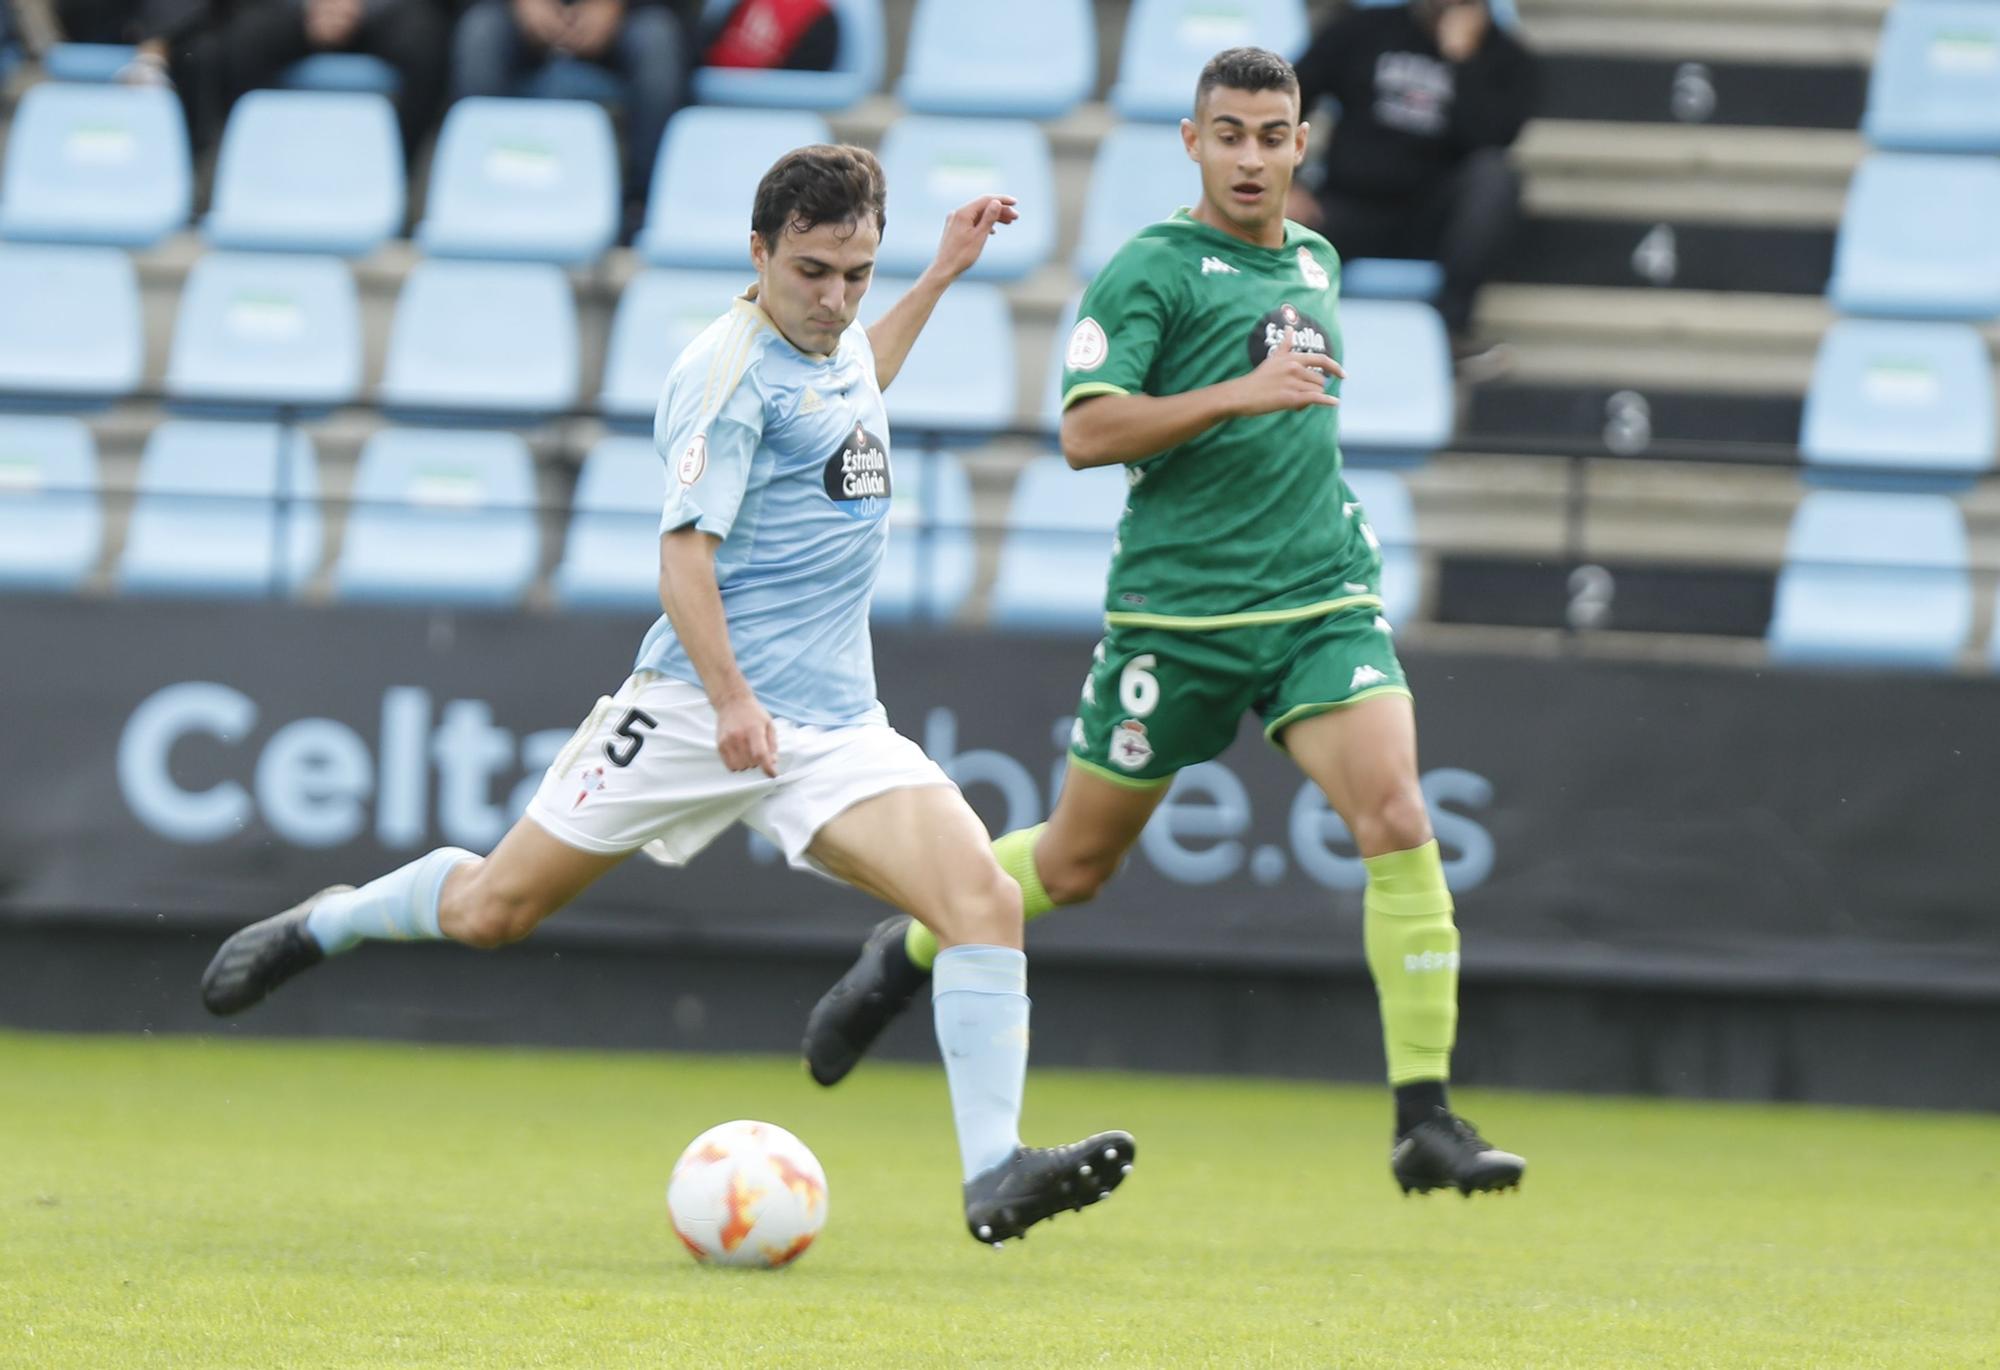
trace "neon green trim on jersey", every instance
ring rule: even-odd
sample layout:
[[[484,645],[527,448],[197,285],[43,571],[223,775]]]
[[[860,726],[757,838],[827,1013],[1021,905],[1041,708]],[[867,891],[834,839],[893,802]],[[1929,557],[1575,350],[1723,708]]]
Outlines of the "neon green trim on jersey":
[[[1258,611],[1203,617],[1166,615],[1135,612],[1109,612],[1104,616],[1108,625],[1114,627],[1143,627],[1196,632],[1288,622],[1323,616],[1351,608],[1383,608],[1383,602],[1378,595],[1354,595],[1281,610]]]
[[[1345,708],[1378,696],[1395,695],[1413,699],[1412,693],[1407,686],[1383,685],[1364,690],[1344,700],[1301,704],[1289,710],[1265,727],[1265,738],[1275,746],[1281,746],[1276,739],[1278,732],[1293,723],[1312,716]]]
[[[1070,765],[1123,788],[1147,791],[1154,790],[1171,784],[1173,776],[1148,779],[1120,774],[1080,756],[1073,751],[1068,756]]]
[[[1084,382],[1071,387],[1063,396],[1061,408],[1065,410],[1078,399],[1105,394],[1127,395],[1131,393],[1123,387],[1109,382]]]

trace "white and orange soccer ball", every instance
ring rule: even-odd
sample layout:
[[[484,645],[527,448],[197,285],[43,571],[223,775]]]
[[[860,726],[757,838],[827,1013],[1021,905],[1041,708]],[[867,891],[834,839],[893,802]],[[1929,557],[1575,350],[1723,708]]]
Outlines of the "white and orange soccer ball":
[[[829,1199],[824,1172],[816,1157],[796,1136],[778,1125],[742,1119],[713,1127],[691,1142],[674,1167],[667,1189],[667,1208],[676,1234],[697,1260],[715,1264],[768,1268],[783,1267],[805,1252],[824,1226]]]

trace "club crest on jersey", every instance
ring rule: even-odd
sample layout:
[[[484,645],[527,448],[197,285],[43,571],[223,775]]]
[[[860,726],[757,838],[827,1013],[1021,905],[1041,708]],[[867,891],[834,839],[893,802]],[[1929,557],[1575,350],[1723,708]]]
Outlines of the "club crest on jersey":
[[[1303,280],[1309,288],[1317,290],[1327,289],[1330,283],[1329,275],[1313,255],[1308,247],[1302,245],[1298,250],[1297,258]]]
[[[891,475],[887,444],[857,423],[846,435],[841,446],[829,459],[824,468],[824,483],[827,494],[838,509],[854,518],[877,518],[887,511],[891,494]]]
[[[1295,352],[1330,355],[1329,330],[1315,318],[1288,302],[1258,320],[1248,341],[1252,368],[1263,362],[1282,341],[1287,330],[1293,334],[1292,348]]]
[[[1153,748],[1146,734],[1145,724],[1135,719],[1121,721],[1112,731],[1108,751],[1109,759],[1122,769],[1134,772],[1152,760]]]
[[[699,480],[705,471],[706,463],[706,438],[704,433],[697,433],[682,452],[676,467],[677,478],[685,486],[691,486]]]
[[[1086,316],[1077,322],[1069,337],[1065,353],[1065,362],[1068,369],[1078,371],[1094,370],[1108,358],[1108,340],[1101,326],[1092,318]]]

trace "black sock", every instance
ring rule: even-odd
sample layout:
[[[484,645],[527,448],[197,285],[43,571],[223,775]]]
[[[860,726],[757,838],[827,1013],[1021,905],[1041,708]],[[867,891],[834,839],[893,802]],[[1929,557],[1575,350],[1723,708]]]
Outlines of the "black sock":
[[[1396,1120],[1396,1134],[1402,1137],[1418,1124],[1431,1118],[1435,1109],[1449,1109],[1445,1081],[1420,1081],[1397,1086],[1393,1089]]]

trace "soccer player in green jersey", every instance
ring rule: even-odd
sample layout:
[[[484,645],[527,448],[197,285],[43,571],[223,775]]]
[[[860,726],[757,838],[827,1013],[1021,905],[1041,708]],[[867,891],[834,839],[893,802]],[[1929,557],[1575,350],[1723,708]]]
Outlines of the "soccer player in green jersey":
[[[1525,1162],[1488,1144],[1448,1106],[1446,1083],[1455,1031],[1459,936],[1419,780],[1413,704],[1379,597],[1380,553],[1359,504],[1340,476],[1337,421],[1341,347],[1337,318],[1338,255],[1325,239],[1282,214],[1307,138],[1293,68],[1271,52],[1236,47],[1205,65],[1181,136],[1202,177],[1202,203],[1138,233],[1090,284],[1066,347],[1061,444],[1073,468],[1124,464],[1130,485],[1106,591],[1106,632],[1083,688],[1065,783],[1048,822],[998,838],[996,856],[1021,886],[1028,918],[1094,898],[1136,840],[1178,771],[1224,751],[1246,710],[1321,789],[1354,836],[1368,873],[1364,918],[1365,953],[1377,988],[1396,1115],[1390,1168],[1405,1191],[1453,1187],[1465,1193],[1516,1186]],[[805,1042],[806,1061],[821,1084],[837,1083],[926,982],[937,942],[922,926],[899,916],[877,926],[856,964],[812,1011]]]

